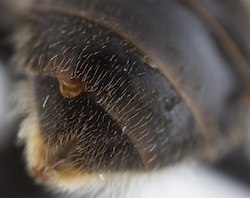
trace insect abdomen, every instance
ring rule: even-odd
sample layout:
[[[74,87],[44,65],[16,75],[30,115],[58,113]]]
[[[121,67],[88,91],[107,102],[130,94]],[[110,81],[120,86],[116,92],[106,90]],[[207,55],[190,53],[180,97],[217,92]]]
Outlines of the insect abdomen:
[[[32,76],[39,130],[42,143],[46,149],[43,162],[39,165],[39,160],[30,163],[31,169],[35,167],[35,172],[40,174],[41,170],[48,170],[52,169],[64,174],[73,170],[79,173],[111,172],[158,169],[191,155],[209,155],[211,150],[216,151],[220,150],[221,142],[226,142],[233,139],[232,144],[238,141],[230,136],[242,126],[244,114],[238,100],[233,100],[233,96],[238,95],[238,88],[245,85],[245,81],[239,75],[235,74],[232,64],[218,46],[220,43],[213,37],[217,35],[211,28],[180,1],[110,1],[91,1],[72,1],[65,3],[54,1],[39,1],[30,11],[31,19],[27,19],[22,30],[28,30],[30,35],[24,42],[20,42],[19,56],[24,60],[23,67],[27,69]]]

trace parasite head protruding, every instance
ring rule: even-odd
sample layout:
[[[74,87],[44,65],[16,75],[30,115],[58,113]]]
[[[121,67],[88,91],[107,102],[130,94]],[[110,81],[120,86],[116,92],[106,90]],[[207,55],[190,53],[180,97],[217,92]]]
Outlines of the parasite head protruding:
[[[80,82],[78,81],[80,80],[71,80],[69,81],[59,80],[60,87],[60,91],[63,96],[67,98],[72,98],[76,97],[82,93],[85,89],[84,83]]]

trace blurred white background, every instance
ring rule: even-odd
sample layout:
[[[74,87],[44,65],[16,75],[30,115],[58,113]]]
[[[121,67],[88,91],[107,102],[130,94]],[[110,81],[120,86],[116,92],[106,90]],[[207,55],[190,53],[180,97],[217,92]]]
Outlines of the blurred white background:
[[[127,197],[142,198],[207,198],[250,198],[250,189],[235,181],[221,173],[205,167],[201,165],[193,164],[182,164],[170,168],[158,177],[147,182],[143,182],[133,188],[134,191],[130,193]],[[134,192],[138,192],[135,195]]]

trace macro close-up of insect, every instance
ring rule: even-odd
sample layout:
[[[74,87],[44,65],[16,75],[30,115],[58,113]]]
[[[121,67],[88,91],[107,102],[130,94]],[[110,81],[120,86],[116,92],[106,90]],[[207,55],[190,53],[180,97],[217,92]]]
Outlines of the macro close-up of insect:
[[[220,172],[230,172],[250,184],[250,175],[247,156],[250,152],[249,144],[250,114],[250,5],[249,0],[23,0],[0,0],[0,104],[0,119],[0,190],[0,197],[94,197],[101,198],[146,197],[135,192],[139,185],[143,190],[157,182],[164,186],[163,178],[167,178],[166,173],[182,164],[199,163],[205,164]],[[160,188],[147,197],[178,197],[160,193]]]

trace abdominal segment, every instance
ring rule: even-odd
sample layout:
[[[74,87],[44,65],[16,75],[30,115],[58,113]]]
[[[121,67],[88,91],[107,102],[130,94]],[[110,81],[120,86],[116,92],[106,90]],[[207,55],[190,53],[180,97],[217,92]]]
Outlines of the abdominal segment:
[[[162,73],[150,64],[152,63],[147,56],[128,41],[116,34],[79,16],[67,15],[60,13],[38,13],[35,20],[27,25],[32,31],[33,35],[26,44],[28,52],[26,57],[27,67],[31,77],[34,91],[39,130],[43,142],[47,145],[46,158],[48,165],[59,172],[69,171],[74,169],[83,173],[131,171],[138,170],[142,171],[162,168],[178,160],[188,156],[198,148],[205,139],[202,134],[191,111],[180,95]],[[39,169],[35,172],[41,176],[44,171]]]

